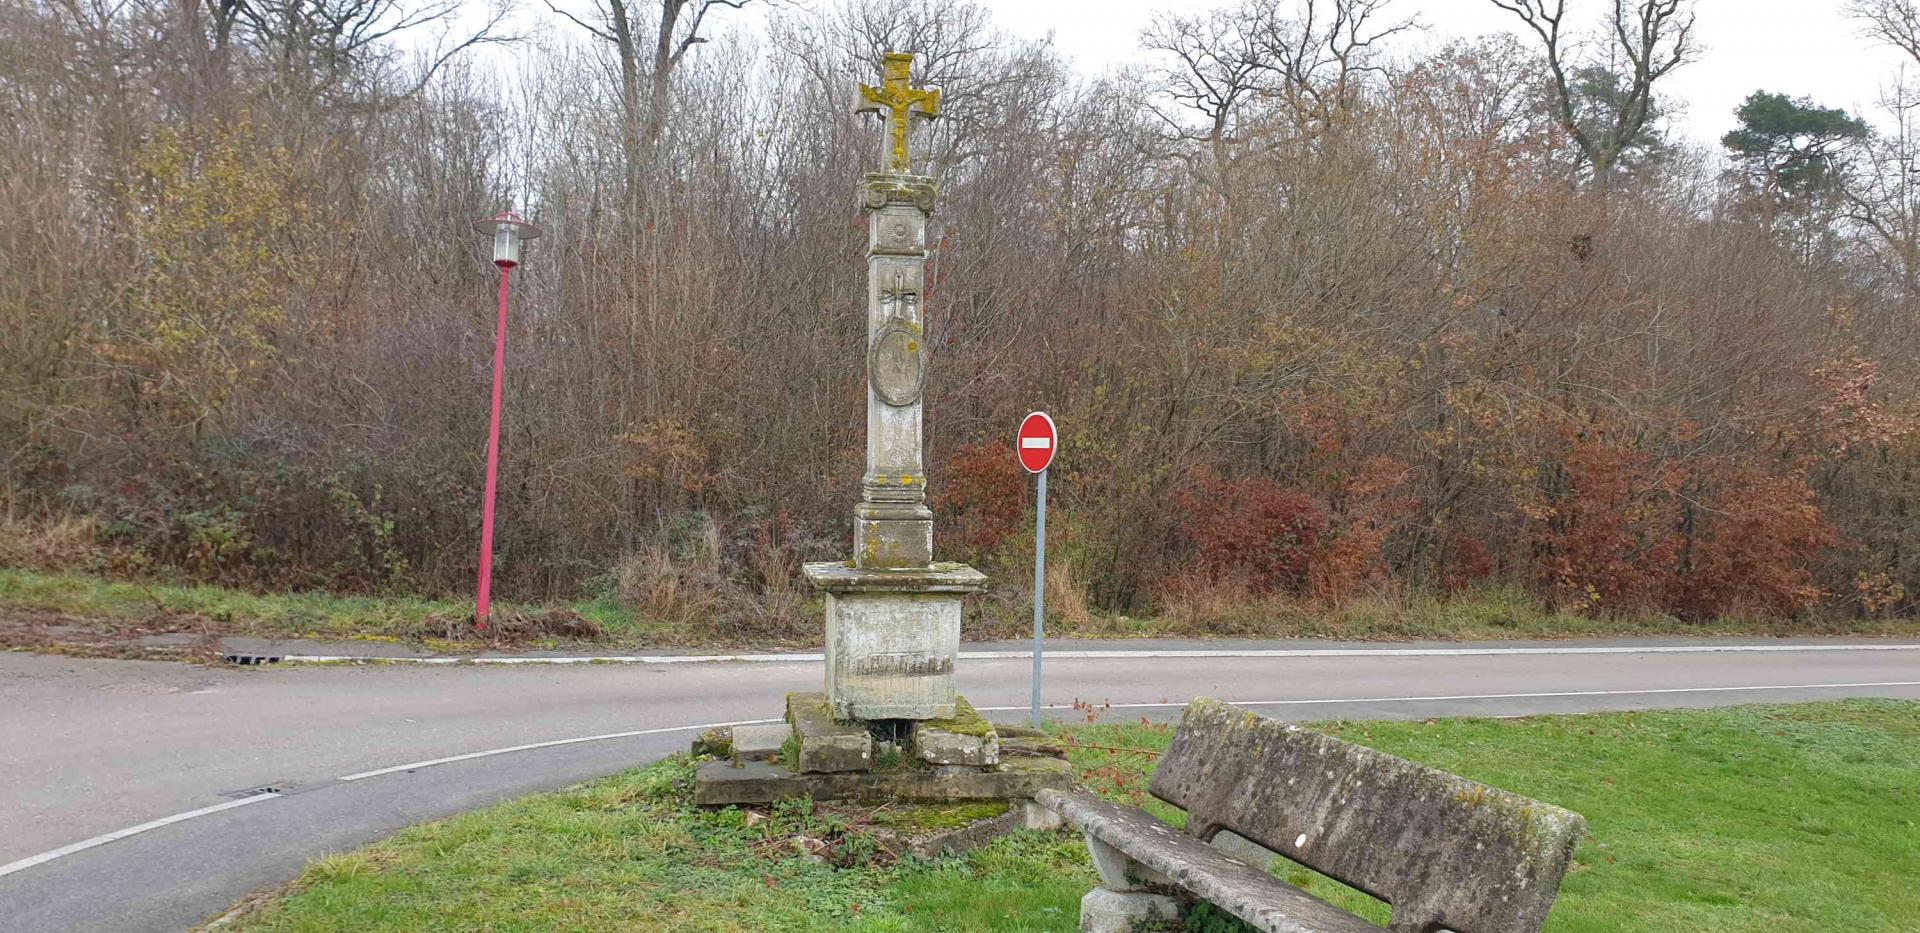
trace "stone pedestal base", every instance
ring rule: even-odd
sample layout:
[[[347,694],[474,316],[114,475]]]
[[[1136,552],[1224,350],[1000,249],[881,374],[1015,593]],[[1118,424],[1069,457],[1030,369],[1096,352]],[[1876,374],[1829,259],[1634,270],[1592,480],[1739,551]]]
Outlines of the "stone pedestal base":
[[[1010,760],[990,769],[935,769],[905,768],[881,771],[818,773],[795,772],[775,762],[749,761],[737,767],[727,760],[708,761],[696,770],[695,803],[700,805],[759,804],[803,796],[818,800],[842,800],[948,802],[1028,799],[1046,789],[1065,789],[1073,783],[1072,769],[1066,763],[1050,759],[1021,759]]]
[[[920,723],[902,745],[875,742],[862,723],[837,721],[830,715],[824,695],[817,693],[790,693],[785,727],[735,726],[731,737],[703,736],[694,743],[694,752],[718,757],[697,769],[694,800],[701,805],[762,804],[785,798],[809,796],[816,800],[893,800],[935,802],[1007,800],[1032,800],[1041,790],[1070,787],[1074,776],[1063,749],[1040,733],[1008,726],[1004,735],[961,698],[955,697],[960,716]],[[1035,806],[1024,811],[1021,820],[1030,826],[1049,812]]]
[[[920,569],[861,570],[843,562],[810,563],[803,568],[810,583],[826,592],[826,687],[833,715],[843,720],[943,719],[955,716],[953,669],[959,646],[962,596],[984,589],[986,576],[964,564],[941,563]]]

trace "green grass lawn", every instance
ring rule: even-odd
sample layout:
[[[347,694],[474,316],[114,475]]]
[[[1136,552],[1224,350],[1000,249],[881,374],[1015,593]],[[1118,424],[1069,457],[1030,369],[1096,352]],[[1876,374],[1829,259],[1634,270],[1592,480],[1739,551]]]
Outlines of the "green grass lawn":
[[[157,632],[335,639],[388,639],[418,642],[443,650],[478,649],[493,640],[475,637],[468,627],[473,607],[467,600],[337,595],[322,592],[261,594],[214,586],[108,579],[87,574],[0,567],[0,646],[67,649],[86,639],[50,637],[48,623],[85,630],[99,646]],[[1338,607],[1271,599],[1221,609],[1224,615],[1145,618],[1077,613],[1050,616],[1049,632],[1061,637],[1173,637],[1222,636],[1372,640],[1435,639],[1498,639],[1702,635],[1855,635],[1920,638],[1920,619],[1879,620],[1840,618],[1785,620],[1730,618],[1699,624],[1657,615],[1591,617],[1545,611],[1520,592],[1495,590],[1454,597],[1357,600]],[[607,647],[775,647],[817,644],[817,622],[798,626],[792,618],[768,628],[649,618],[607,596],[573,603],[533,606],[496,603],[496,636],[509,644],[540,646],[591,644]],[[968,638],[1012,637],[1028,630],[1027,604],[1006,596],[971,607],[965,632]],[[800,604],[794,612],[817,619],[818,608]]]
[[[1581,812],[1590,825],[1547,928],[1556,931],[1914,931],[1920,922],[1920,701],[1859,701],[1719,710],[1399,723],[1321,723],[1335,734]],[[1095,881],[1076,836],[1018,833],[964,858],[864,862],[860,816],[793,805],[763,815],[736,809],[702,811],[689,805],[691,763],[678,757],[653,766],[409,830],[367,849],[317,860],[290,887],[262,898],[229,925],[240,930],[308,930],[1073,931],[1079,898]],[[1120,799],[1139,800],[1152,756],[1081,748],[1074,757],[1087,784]],[[1171,738],[1167,726],[1097,725],[1066,730],[1084,744],[1158,750]],[[1275,867],[1322,896],[1367,910],[1357,895],[1300,870]],[[822,840],[830,847],[803,858],[794,838]]]
[[[327,637],[403,636],[418,633],[422,621],[437,614],[456,615],[473,611],[471,605],[415,598],[344,596],[322,593],[255,594],[223,587],[108,580],[87,574],[0,568],[0,606],[21,610],[50,612],[109,624],[196,619],[238,631],[256,630],[261,634],[312,634]]]

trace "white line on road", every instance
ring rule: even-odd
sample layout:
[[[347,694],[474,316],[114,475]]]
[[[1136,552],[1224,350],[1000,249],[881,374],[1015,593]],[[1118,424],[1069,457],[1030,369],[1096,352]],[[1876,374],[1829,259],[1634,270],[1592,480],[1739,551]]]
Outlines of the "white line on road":
[[[1654,688],[1631,690],[1578,691],[1390,697],[1292,699],[1288,700],[1225,700],[1233,705],[1250,706],[1368,704],[1503,699],[1558,698],[1725,692],[1920,686],[1920,681],[1908,682],[1886,682],[1674,688]],[[1163,701],[1155,703],[1101,703],[1100,708],[1125,709],[1170,708],[1187,706],[1186,702]],[[1024,711],[1031,707],[1023,706],[980,707],[980,711]],[[1048,705],[1043,709],[1070,709],[1079,707]]]
[[[594,735],[513,746],[417,762],[343,776],[337,780],[349,782],[400,772],[417,770],[429,767],[509,753],[597,741],[693,730],[701,730],[742,725],[753,725],[773,723],[781,720],[761,719],[753,720],[670,727]]]
[[[1776,685],[1763,685],[1489,694],[1271,700],[1233,700],[1228,702],[1244,706],[1371,704],[1502,699],[1556,698],[1667,694],[1898,687],[1920,687],[1920,681]],[[780,720],[763,719],[687,725],[587,736],[518,745],[411,763],[339,777],[344,783],[385,775],[516,752],[613,739],[776,722]],[[0,867],[0,877],[84,850],[164,826],[281,796],[269,793],[181,813],[65,846]],[[1186,706],[1184,702],[1163,701],[1155,703],[1102,704],[1102,708],[1125,709],[1170,708]],[[1025,711],[1027,706],[981,707],[983,711]],[[1042,708],[1051,710],[1074,709],[1073,705],[1049,704]]]
[[[0,867],[1,877],[68,855],[161,827],[278,797],[278,793],[263,793],[177,814],[101,835],[20,860]]]
[[[1068,649],[1045,651],[1048,659],[1121,660],[1184,658],[1267,658],[1440,657],[1530,655],[1598,655],[1874,651],[1920,651],[1920,644],[1826,644],[1818,645],[1567,646],[1539,647],[1266,649],[1124,649],[1102,650]],[[463,665],[584,664],[802,663],[824,661],[823,653],[763,654],[582,656],[551,657],[531,656],[499,657],[365,657],[326,655],[286,655],[282,663],[350,663]],[[1008,651],[960,651],[960,660],[1030,660],[1032,651]]]

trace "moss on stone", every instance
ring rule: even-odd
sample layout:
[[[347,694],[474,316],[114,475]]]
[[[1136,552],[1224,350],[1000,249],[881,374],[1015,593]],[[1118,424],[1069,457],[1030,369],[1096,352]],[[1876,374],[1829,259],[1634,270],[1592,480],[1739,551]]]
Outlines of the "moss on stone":
[[[952,718],[927,720],[922,723],[919,728],[934,729],[960,735],[982,738],[994,737],[995,727],[962,697],[955,697],[955,714]]]
[[[996,727],[1000,735],[1000,745],[1002,757],[1048,757],[1065,761],[1068,756],[1068,747],[1051,737],[1009,736],[1004,727]]]
[[[1051,773],[1072,774],[1072,767],[1068,762],[1057,758],[1021,755],[1004,756],[998,765],[991,769],[995,771],[1017,773]]]
[[[1041,729],[1024,726],[1000,724],[995,726],[995,730],[1003,740],[1010,738],[1044,738],[1048,736],[1047,732]]]
[[[891,804],[860,814],[875,827],[894,830],[914,835],[923,835],[966,826],[984,820],[1002,816],[1012,808],[1006,801],[987,801],[976,803],[941,804]]]
[[[709,756],[717,758],[728,758],[731,754],[731,727],[715,727],[700,734],[693,742],[691,751],[694,756]]]

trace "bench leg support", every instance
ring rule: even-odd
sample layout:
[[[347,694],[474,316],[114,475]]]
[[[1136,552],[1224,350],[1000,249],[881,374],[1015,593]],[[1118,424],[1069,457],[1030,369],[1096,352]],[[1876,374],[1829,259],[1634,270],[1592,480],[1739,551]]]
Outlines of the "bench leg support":
[[[1063,825],[1063,819],[1051,810],[1033,800],[1024,800],[1018,804],[1022,810],[1022,820],[1024,828],[1037,831],[1052,831],[1060,829]]]
[[[1130,933],[1146,923],[1154,921],[1170,921],[1178,919],[1178,902],[1170,897],[1150,892],[1144,885],[1162,879],[1115,848],[1089,834],[1085,836],[1091,859],[1101,879],[1101,885],[1083,897],[1080,914],[1080,933]]]
[[[1089,833],[1084,836],[1094,866],[1101,879],[1101,887],[1116,892],[1134,892],[1148,890],[1147,886],[1157,884],[1167,884],[1169,880],[1157,872],[1133,860],[1124,853]]]
[[[1079,930],[1083,933],[1132,933],[1148,922],[1161,921],[1174,921],[1178,919],[1178,904],[1172,897],[1144,892],[1119,892],[1097,887],[1084,896],[1081,905]]]

